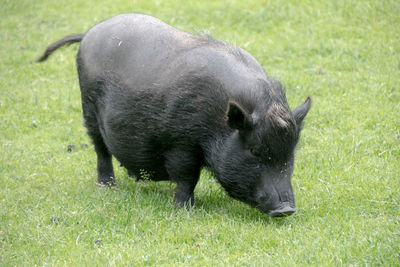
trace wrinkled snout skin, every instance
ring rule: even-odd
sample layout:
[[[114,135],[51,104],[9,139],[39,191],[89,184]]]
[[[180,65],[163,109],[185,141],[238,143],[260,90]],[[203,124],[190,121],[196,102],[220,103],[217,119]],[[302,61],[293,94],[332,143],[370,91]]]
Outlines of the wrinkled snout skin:
[[[177,184],[175,195],[175,203],[177,207],[194,204],[194,190],[200,175],[201,168],[207,167],[230,196],[252,206],[273,217],[290,215],[296,211],[291,181],[294,158],[294,150],[299,138],[302,122],[311,106],[311,99],[307,98],[303,104],[293,111],[289,107],[282,85],[269,77],[257,61],[246,50],[215,40],[202,38],[179,30],[153,17],[140,14],[122,14],[97,24],[85,34],[65,37],[49,47],[39,61],[44,61],[55,50],[66,43],[80,42],[77,63],[82,99],[83,116],[88,135],[92,139],[97,157],[97,182],[104,185],[116,185],[112,162],[113,156],[127,169],[129,174],[156,181],[169,180]]]

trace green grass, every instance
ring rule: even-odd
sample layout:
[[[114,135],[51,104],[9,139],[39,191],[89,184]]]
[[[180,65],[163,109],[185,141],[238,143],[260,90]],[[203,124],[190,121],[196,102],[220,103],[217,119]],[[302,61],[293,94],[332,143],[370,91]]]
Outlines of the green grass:
[[[46,266],[121,265],[270,266],[281,265],[320,266],[400,266],[400,1],[386,1],[233,1],[144,1],[0,0],[0,266],[37,265]],[[296,154],[296,164],[293,180],[298,212],[289,218],[273,219],[227,196],[209,172],[204,171],[195,192],[196,206],[188,210],[174,210],[173,205],[173,185],[169,183],[135,183],[115,161],[118,189],[99,188],[95,183],[95,155],[92,145],[83,149],[78,144],[90,142],[82,125],[80,98],[75,65],[76,44],[58,51],[44,64],[31,63],[49,44],[68,34],[84,32],[98,22],[115,14],[134,11],[153,15],[179,28],[192,32],[205,31],[220,39],[244,48],[254,55],[270,74],[285,83],[290,106],[296,107],[310,94],[315,102],[308,116]],[[67,153],[68,144],[74,144],[78,148]]]

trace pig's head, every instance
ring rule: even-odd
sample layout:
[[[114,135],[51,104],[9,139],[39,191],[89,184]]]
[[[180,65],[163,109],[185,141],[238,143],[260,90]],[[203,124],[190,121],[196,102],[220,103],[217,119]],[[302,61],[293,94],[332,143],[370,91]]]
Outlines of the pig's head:
[[[234,130],[224,145],[223,153],[219,156],[221,160],[219,169],[220,177],[220,182],[230,196],[253,206],[273,217],[290,215],[296,211],[294,196],[291,183],[291,179],[294,163],[294,150],[299,138],[302,123],[311,105],[311,99],[307,98],[303,105],[291,112],[286,102],[274,102],[269,104],[266,110],[255,110],[251,113],[236,102],[230,102],[227,113],[228,126]]]

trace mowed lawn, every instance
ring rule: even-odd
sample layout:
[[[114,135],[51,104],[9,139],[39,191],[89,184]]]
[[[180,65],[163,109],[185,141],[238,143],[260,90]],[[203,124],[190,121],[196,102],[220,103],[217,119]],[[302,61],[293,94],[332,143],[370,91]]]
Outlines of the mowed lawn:
[[[310,266],[400,266],[400,1],[355,1],[266,1],[246,0],[161,1],[119,0],[112,1],[44,0],[0,0],[0,266],[97,266],[177,265],[182,266]],[[80,95],[75,64],[77,44],[58,50],[45,64],[32,63],[49,44],[69,34],[86,32],[93,25],[117,13],[138,12],[155,16],[176,27],[193,33],[201,32],[246,49],[256,58],[269,74],[284,83],[290,107],[295,108],[309,95],[313,97],[313,105],[306,119],[300,143],[297,148],[293,181],[298,212],[291,217],[274,219],[228,196],[209,171],[204,170],[195,192],[196,204],[193,209],[174,210],[173,199],[174,185],[167,182],[155,183],[151,182],[137,183],[114,161],[118,189],[109,189],[96,186],[96,155],[82,124]]]

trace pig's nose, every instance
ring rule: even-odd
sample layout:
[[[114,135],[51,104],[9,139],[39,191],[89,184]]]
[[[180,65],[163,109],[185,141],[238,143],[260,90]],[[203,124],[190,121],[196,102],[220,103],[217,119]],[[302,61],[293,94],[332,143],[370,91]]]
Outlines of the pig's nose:
[[[272,217],[281,217],[288,216],[296,212],[296,208],[295,208],[288,202],[284,202],[279,208],[271,211],[269,211],[268,215]]]

